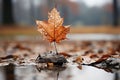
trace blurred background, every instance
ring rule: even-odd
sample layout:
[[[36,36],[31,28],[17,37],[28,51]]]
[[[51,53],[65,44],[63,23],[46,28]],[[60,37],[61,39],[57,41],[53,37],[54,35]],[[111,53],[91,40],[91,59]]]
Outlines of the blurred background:
[[[115,33],[116,34],[120,33],[120,27],[119,29],[120,21],[120,0],[56,0],[57,8],[60,12],[61,15],[64,19],[64,24],[67,25],[71,25],[71,33]],[[0,34],[3,35],[7,34],[11,35],[16,34],[31,34],[29,35],[35,34],[35,35],[39,33],[36,30],[35,32],[36,27],[35,20],[47,20],[48,13],[54,6],[54,0],[0,0],[0,30],[1,28]]]
[[[74,26],[90,26],[97,25],[95,26],[106,25],[113,25],[114,17],[114,13],[116,16],[118,26],[120,22],[120,16],[118,15],[120,12],[120,0],[85,0],[56,0],[57,5],[62,17],[64,17],[65,21],[64,23],[67,24],[72,24]],[[9,24],[7,23],[22,25],[35,25],[35,21],[36,19],[43,20],[47,19],[47,17],[48,11],[49,11],[54,7],[54,3],[53,0],[0,0],[0,23],[3,24]],[[117,6],[114,6],[115,5]]]

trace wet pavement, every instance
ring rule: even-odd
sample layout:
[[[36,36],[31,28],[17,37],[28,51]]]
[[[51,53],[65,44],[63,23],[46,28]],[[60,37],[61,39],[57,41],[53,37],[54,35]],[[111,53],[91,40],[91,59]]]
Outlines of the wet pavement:
[[[14,80],[57,80],[57,75],[59,72],[58,79],[59,80],[115,80],[115,75],[114,73],[110,73],[105,71],[104,70],[93,67],[87,66],[83,66],[81,70],[74,65],[70,65],[72,66],[67,67],[64,69],[60,71],[58,70],[54,71],[56,70],[47,70],[47,69],[39,71],[36,68],[36,66],[17,66],[12,68],[14,72],[11,72],[11,74],[8,73],[6,74],[6,68],[4,67],[0,67],[0,78],[1,78],[0,80],[8,80],[5,77],[6,75],[10,77],[10,76],[14,76],[14,78],[12,77]],[[8,79],[11,80],[12,80],[12,79]],[[120,80],[119,78],[118,80]]]

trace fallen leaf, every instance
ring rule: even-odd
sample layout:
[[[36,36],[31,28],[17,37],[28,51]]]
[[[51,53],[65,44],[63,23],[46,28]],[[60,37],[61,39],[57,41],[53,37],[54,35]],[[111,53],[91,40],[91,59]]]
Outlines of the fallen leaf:
[[[63,55],[65,57],[71,57],[71,55],[64,52],[60,52],[59,54]]]
[[[70,31],[70,27],[68,26],[63,26],[63,18],[61,18],[59,12],[55,9],[57,8],[53,8],[51,12],[49,13],[48,14],[48,21],[38,21],[37,19],[36,23],[38,27],[38,30],[44,37],[46,39],[50,42],[54,42],[58,43],[62,40],[66,39],[66,34]]]
[[[82,70],[82,65],[76,67],[81,70]]]
[[[81,56],[78,56],[75,61],[76,63],[81,64],[82,62],[83,61]]]
[[[52,63],[47,63],[47,64],[49,68],[54,66],[54,64]]]

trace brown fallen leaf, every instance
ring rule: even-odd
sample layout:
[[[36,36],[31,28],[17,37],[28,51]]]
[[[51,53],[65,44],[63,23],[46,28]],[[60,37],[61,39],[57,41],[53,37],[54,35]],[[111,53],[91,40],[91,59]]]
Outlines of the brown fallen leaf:
[[[48,68],[49,67],[53,67],[55,65],[52,63],[47,63]]]
[[[80,65],[76,67],[79,69],[82,70],[82,65]]]
[[[31,51],[31,49],[27,47],[22,46],[21,44],[16,44],[13,48],[13,49],[17,49],[24,50]]]
[[[64,56],[65,58],[70,57],[71,57],[71,55],[64,52],[60,52],[59,54]]]
[[[4,60],[12,58],[15,60],[20,57],[17,55],[7,55],[9,56],[1,57],[0,56],[0,60]]]
[[[76,63],[81,64],[82,62],[83,61],[81,56],[78,56],[75,61]]]
[[[63,26],[63,18],[61,18],[59,12],[55,9],[57,8],[53,8],[51,12],[49,13],[48,14],[48,21],[38,21],[37,19],[36,23],[38,27],[38,30],[44,37],[46,39],[50,42],[54,42],[58,43],[62,40],[66,39],[66,34],[70,31],[70,27],[68,26]]]
[[[108,49],[108,52],[106,54],[102,54],[101,57],[95,62],[100,62],[106,60],[113,55],[117,54],[116,53],[114,49]],[[98,53],[98,55],[99,55],[99,54]]]

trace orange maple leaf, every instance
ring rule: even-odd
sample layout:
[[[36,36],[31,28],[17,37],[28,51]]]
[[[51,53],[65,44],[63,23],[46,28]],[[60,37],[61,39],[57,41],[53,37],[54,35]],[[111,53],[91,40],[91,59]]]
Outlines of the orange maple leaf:
[[[38,27],[38,30],[45,38],[46,39],[50,42],[54,42],[58,43],[62,40],[66,39],[66,34],[70,31],[70,27],[68,26],[63,26],[63,18],[61,18],[59,12],[55,9],[57,8],[53,8],[51,12],[49,13],[48,14],[48,21],[38,21],[37,19],[36,23]]]

